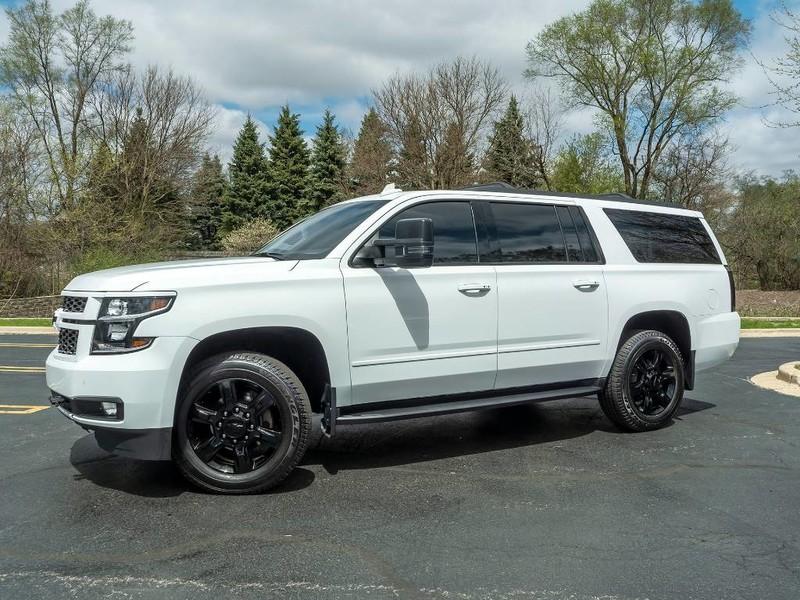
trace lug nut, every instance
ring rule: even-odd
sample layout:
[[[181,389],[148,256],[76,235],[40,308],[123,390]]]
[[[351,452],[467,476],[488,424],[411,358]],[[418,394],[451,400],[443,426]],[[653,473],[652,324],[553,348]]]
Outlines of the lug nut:
[[[250,417],[250,413],[246,413],[245,415],[246,416],[244,417],[249,419]]]
[[[226,438],[226,434],[224,433],[222,433],[222,437],[223,439]]]
[[[239,408],[237,407],[233,410],[237,413],[239,413]]]
[[[224,417],[227,417],[228,416],[228,412],[226,411],[224,411],[223,414]]]
[[[252,424],[250,424],[249,427],[250,430],[253,430],[254,429],[254,425]]]

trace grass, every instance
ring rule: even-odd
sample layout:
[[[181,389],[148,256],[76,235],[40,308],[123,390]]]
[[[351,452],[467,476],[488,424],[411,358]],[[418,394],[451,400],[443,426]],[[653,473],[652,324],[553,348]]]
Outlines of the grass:
[[[38,326],[47,327],[51,326],[52,320],[49,318],[0,318],[0,326],[33,327]]]
[[[800,319],[779,319],[771,320],[757,319],[745,318],[747,317],[741,319],[741,325],[742,329],[766,329],[789,328],[800,328]]]

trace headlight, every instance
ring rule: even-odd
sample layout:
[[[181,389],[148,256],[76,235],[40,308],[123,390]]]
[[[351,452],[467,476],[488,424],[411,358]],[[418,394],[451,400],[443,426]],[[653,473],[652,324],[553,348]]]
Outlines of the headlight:
[[[141,320],[168,311],[171,307],[175,296],[161,296],[111,297],[102,300],[98,321],[95,327],[91,352],[97,354],[117,353],[134,351],[148,347],[152,342],[154,338],[134,337],[134,331]]]

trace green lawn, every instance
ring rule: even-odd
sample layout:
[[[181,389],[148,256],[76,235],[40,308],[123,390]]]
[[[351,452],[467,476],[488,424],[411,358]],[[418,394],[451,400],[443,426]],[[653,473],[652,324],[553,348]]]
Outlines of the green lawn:
[[[0,318],[0,326],[16,326],[20,327],[43,326],[50,326],[52,321],[50,318]]]
[[[742,329],[765,329],[788,328],[800,328],[800,319],[780,320],[766,320],[758,319],[742,318],[741,323]]]

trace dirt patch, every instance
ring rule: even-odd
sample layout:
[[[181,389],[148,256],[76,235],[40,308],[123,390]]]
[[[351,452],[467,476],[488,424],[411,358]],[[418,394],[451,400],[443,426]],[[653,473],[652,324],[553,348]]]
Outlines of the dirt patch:
[[[737,290],[736,297],[737,310],[741,316],[746,317],[754,316],[763,317],[800,317],[800,290],[790,291]]]

